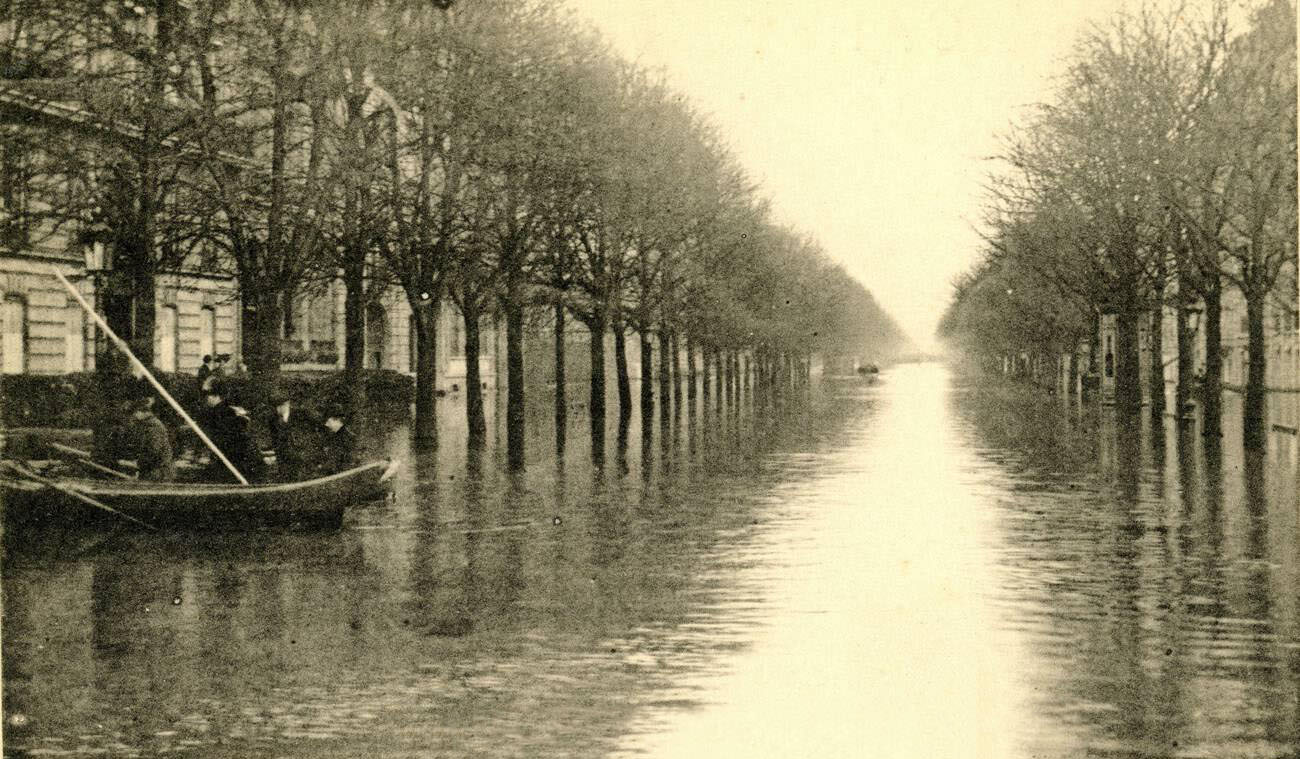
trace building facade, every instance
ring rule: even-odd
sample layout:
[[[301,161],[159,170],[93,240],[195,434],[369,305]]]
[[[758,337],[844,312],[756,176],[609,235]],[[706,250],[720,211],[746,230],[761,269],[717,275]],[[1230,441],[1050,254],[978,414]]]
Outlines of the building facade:
[[[1265,319],[1266,355],[1266,380],[1269,421],[1275,430],[1294,433],[1300,425],[1300,320],[1294,300],[1279,292],[1268,300]],[[1220,354],[1222,359],[1222,384],[1225,392],[1236,395],[1243,391],[1247,381],[1249,336],[1244,296],[1235,288],[1225,288],[1222,297],[1220,322],[1221,326]],[[1161,350],[1164,385],[1157,391],[1165,393],[1167,413],[1174,413],[1174,394],[1177,381],[1177,310],[1167,306],[1160,311]],[[1099,321],[1097,368],[1103,400],[1114,398],[1114,349],[1116,338],[1115,316],[1103,313]],[[1193,374],[1199,377],[1205,374],[1206,342],[1203,311],[1193,308],[1187,325],[1192,334]],[[1153,347],[1151,317],[1140,322],[1139,341],[1141,355],[1143,398],[1150,398],[1152,392],[1149,369]]]

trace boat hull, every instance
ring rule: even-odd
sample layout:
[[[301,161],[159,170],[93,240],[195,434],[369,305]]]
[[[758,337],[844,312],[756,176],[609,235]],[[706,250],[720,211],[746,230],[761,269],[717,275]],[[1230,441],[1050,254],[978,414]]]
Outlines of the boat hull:
[[[69,489],[150,525],[203,530],[256,528],[261,526],[334,527],[341,525],[346,506],[380,498],[389,462],[379,460],[336,474],[305,481],[246,485],[165,483],[64,478],[57,481],[61,488]],[[25,483],[8,487],[3,491],[6,527],[19,526],[35,527],[122,518],[91,506],[72,495],[52,487]]]

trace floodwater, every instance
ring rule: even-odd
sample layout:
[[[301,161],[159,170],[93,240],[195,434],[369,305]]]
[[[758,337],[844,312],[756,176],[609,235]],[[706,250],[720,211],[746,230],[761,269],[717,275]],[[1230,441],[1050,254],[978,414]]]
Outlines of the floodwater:
[[[3,562],[5,755],[584,757],[1260,757],[1293,756],[1300,739],[1300,647],[1295,436],[1277,432],[1266,456],[1242,457],[1231,423],[1221,450],[1205,450],[1199,435],[1116,423],[1107,409],[1080,408],[1040,393],[963,379],[939,364],[890,368],[875,385],[826,380],[783,408],[691,408],[644,440],[635,422],[620,436],[612,420],[605,465],[593,468],[583,419],[574,418],[562,467],[550,453],[549,411],[540,401],[530,421],[530,468],[522,478],[501,475],[500,427],[493,419],[484,456],[469,458],[456,438],[459,408],[443,406],[444,444],[436,455],[413,455],[401,426],[375,424],[374,446],[408,461],[394,500],[352,508],[341,532],[202,535],[120,532],[48,535],[40,545],[9,540]]]

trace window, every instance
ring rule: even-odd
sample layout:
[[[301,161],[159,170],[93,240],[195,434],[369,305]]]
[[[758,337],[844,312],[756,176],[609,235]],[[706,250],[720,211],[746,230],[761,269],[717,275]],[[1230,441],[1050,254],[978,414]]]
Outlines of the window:
[[[216,322],[215,315],[215,308],[211,306],[204,306],[200,312],[200,322],[199,349],[200,357],[204,355],[215,355]]]
[[[178,345],[177,326],[177,307],[173,305],[166,305],[159,309],[155,331],[155,364],[158,369],[164,372],[177,372]]]
[[[26,370],[27,348],[27,317],[25,300],[19,296],[6,296],[0,309],[0,319],[3,323],[0,327],[0,350],[3,354],[0,364],[4,374],[21,374]]]
[[[65,371],[69,373],[79,372],[85,370],[85,349],[84,316],[80,306],[74,303],[66,311],[65,354]]]

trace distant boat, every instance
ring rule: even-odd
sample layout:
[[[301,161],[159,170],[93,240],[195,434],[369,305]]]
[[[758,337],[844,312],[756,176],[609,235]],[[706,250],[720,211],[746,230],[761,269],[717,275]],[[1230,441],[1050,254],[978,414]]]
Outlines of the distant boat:
[[[345,471],[308,480],[282,483],[226,484],[139,481],[132,479],[97,479],[50,476],[44,483],[29,478],[7,477],[0,481],[6,525],[31,527],[114,518],[110,513],[87,506],[77,493],[147,524],[203,530],[239,529],[259,526],[340,527],[346,506],[379,499],[398,465],[396,461],[372,461]]]

